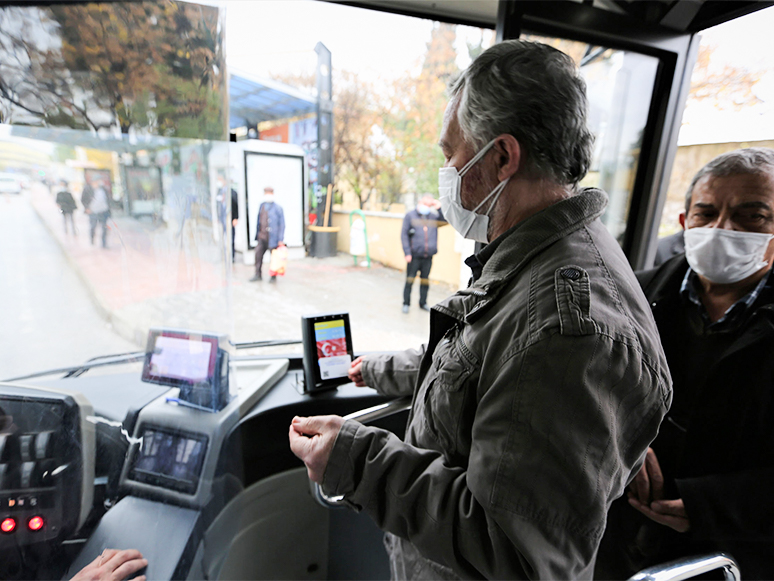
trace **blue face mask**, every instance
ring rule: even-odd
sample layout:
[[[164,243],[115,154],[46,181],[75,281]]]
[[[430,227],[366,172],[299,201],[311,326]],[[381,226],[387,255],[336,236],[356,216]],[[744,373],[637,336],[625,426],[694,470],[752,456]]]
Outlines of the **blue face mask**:
[[[417,211],[422,215],[428,215],[430,212],[431,208],[421,203],[417,205]]]

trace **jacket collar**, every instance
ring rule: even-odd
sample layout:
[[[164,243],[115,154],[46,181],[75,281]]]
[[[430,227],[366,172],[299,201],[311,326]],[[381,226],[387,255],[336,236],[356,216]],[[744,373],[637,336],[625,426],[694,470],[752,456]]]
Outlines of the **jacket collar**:
[[[663,316],[669,321],[677,309],[682,308],[683,302],[680,292],[681,285],[689,266],[683,253],[670,259],[658,267],[654,269],[637,273],[637,277],[658,321]],[[768,304],[757,306],[753,304],[752,309],[743,323],[742,337],[723,355],[723,359],[761,340],[774,337],[774,304]]]
[[[607,204],[607,196],[601,189],[585,188],[573,196],[552,205],[522,221],[504,233],[481,251],[478,256],[484,264],[481,277],[470,286],[437,305],[437,309],[449,316],[471,323],[497,298],[501,289],[524,268],[531,259],[558,240],[582,228],[603,214]]]

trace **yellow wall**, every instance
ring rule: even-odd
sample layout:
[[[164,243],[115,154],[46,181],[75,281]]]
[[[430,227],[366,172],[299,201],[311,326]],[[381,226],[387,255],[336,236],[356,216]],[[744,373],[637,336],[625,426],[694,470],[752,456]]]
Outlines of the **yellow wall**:
[[[401,242],[402,214],[366,212],[366,225],[370,255],[372,260],[396,269],[405,270],[406,264]],[[430,277],[431,281],[445,282],[456,287],[459,286],[461,254],[455,251],[455,230],[447,225],[440,228],[438,232],[438,253],[434,257]],[[333,211],[333,225],[341,228],[337,238],[337,245],[340,252],[349,253],[349,212]]]

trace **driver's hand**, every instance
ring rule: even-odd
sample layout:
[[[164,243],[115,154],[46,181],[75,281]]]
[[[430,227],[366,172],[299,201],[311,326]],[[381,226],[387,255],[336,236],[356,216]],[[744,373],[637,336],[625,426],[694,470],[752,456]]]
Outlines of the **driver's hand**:
[[[348,373],[348,377],[356,386],[361,387],[366,387],[362,374],[362,368],[363,356],[361,356],[352,361],[350,368],[347,373]]]
[[[76,574],[71,581],[121,581],[134,574],[148,565],[148,561],[144,559],[139,551],[134,549],[125,550],[105,549],[102,554]],[[138,581],[145,581],[146,575],[134,578]]]
[[[294,417],[289,430],[289,438],[291,451],[306,465],[310,480],[322,484],[324,474],[333,446],[344,421],[343,417],[331,415],[327,416]]]

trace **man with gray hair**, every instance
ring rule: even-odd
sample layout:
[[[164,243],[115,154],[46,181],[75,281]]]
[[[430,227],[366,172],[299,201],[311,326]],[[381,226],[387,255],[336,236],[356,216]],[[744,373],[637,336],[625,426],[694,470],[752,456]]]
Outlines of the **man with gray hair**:
[[[770,495],[774,484],[774,356],[774,277],[770,274],[774,260],[774,149],[750,148],[727,153],[712,160],[696,174],[687,192],[685,212],[679,218],[685,232],[685,251],[658,268],[638,275],[652,308],[674,383],[674,402],[627,497],[613,505],[597,569],[598,578],[621,579],[646,566],[684,556],[725,550],[738,560],[744,579],[774,579],[774,507]]]
[[[589,167],[592,138],[586,127],[585,85],[571,58],[547,45],[507,40],[480,55],[453,86],[439,141],[446,160],[439,172],[440,201],[445,219],[462,235],[489,245],[467,261],[473,272],[472,284],[431,308],[430,339],[422,348],[391,355],[371,355],[354,360],[349,376],[359,386],[368,385],[387,395],[414,395],[405,438],[335,416],[294,418],[289,431],[291,450],[305,462],[309,475],[328,494],[342,495],[347,504],[370,515],[385,532],[393,579],[560,579],[591,578],[608,507],[636,473],[671,399],[670,379],[649,307],[621,249],[599,220],[608,200],[602,191],[576,187]]]

